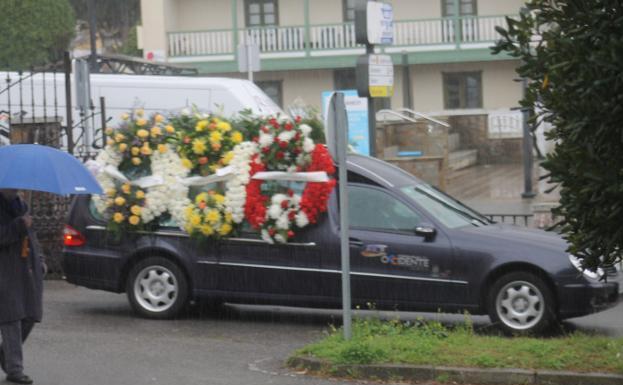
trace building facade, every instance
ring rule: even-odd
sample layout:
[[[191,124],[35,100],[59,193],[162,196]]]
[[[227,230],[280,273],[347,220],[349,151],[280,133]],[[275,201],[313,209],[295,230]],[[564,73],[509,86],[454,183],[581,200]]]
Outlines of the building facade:
[[[262,71],[255,75],[256,83],[284,107],[299,98],[310,104],[319,106],[322,92],[336,89],[353,88],[355,60],[365,50],[354,43],[354,0],[142,0],[142,23],[140,39],[146,58],[193,65],[204,74],[242,77],[247,75],[238,73],[236,46],[249,40],[260,46]],[[504,55],[492,55],[489,48],[497,37],[494,26],[505,25],[504,16],[517,16],[523,3],[519,0],[393,0],[395,23],[395,44],[378,50],[392,55],[395,65],[395,93],[388,105],[405,108],[401,62],[406,54],[411,80],[412,107],[416,110],[437,115],[446,115],[468,110],[498,110],[516,106],[521,96],[521,85],[515,81],[518,62]]]

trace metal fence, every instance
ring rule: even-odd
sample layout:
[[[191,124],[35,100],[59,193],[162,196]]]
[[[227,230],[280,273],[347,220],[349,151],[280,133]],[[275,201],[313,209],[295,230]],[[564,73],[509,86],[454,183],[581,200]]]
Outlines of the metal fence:
[[[37,143],[62,149],[82,159],[92,158],[103,145],[103,130],[105,123],[105,101],[101,99],[90,103],[86,108],[77,109],[73,108],[75,98],[72,94],[71,61],[67,53],[64,62],[54,63],[41,67],[18,71],[0,72],[0,81],[4,81],[4,86],[0,86],[0,145],[11,143]]]

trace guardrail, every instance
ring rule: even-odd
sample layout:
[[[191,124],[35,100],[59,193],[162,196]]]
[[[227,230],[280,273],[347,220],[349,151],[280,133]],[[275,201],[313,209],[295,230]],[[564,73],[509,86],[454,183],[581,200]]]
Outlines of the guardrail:
[[[519,225],[527,227],[532,227],[533,223],[534,215],[532,214],[482,214],[494,222],[501,223]]]
[[[170,57],[223,55],[232,55],[235,51],[237,42],[251,41],[257,44],[263,53],[278,52],[303,52],[308,56],[314,51],[325,51],[357,48],[353,22],[331,24],[288,26],[270,26],[257,28],[229,29],[197,31],[176,31],[168,33],[168,53]],[[435,45],[455,45],[449,49],[459,49],[464,44],[492,42],[498,38],[495,26],[505,26],[505,16],[464,16],[459,17],[413,20],[398,20],[394,22],[394,46],[401,47]]]

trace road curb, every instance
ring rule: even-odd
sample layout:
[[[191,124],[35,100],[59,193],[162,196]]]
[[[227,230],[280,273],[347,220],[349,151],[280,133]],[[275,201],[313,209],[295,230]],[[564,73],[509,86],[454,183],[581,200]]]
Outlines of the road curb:
[[[603,373],[582,373],[562,371],[511,369],[490,369],[404,365],[334,365],[326,361],[312,358],[293,357],[288,360],[287,365],[294,368],[307,370],[311,372],[321,372],[340,377],[351,377],[361,379],[403,381],[431,381],[494,385],[534,384],[539,385],[623,385],[623,375]]]

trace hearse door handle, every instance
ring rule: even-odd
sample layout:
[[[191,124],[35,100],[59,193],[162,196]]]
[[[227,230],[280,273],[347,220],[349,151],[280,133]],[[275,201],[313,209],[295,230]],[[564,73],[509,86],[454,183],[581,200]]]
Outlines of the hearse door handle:
[[[361,240],[354,238],[349,238],[349,242],[350,246],[357,247],[363,247],[364,245],[364,244]]]

